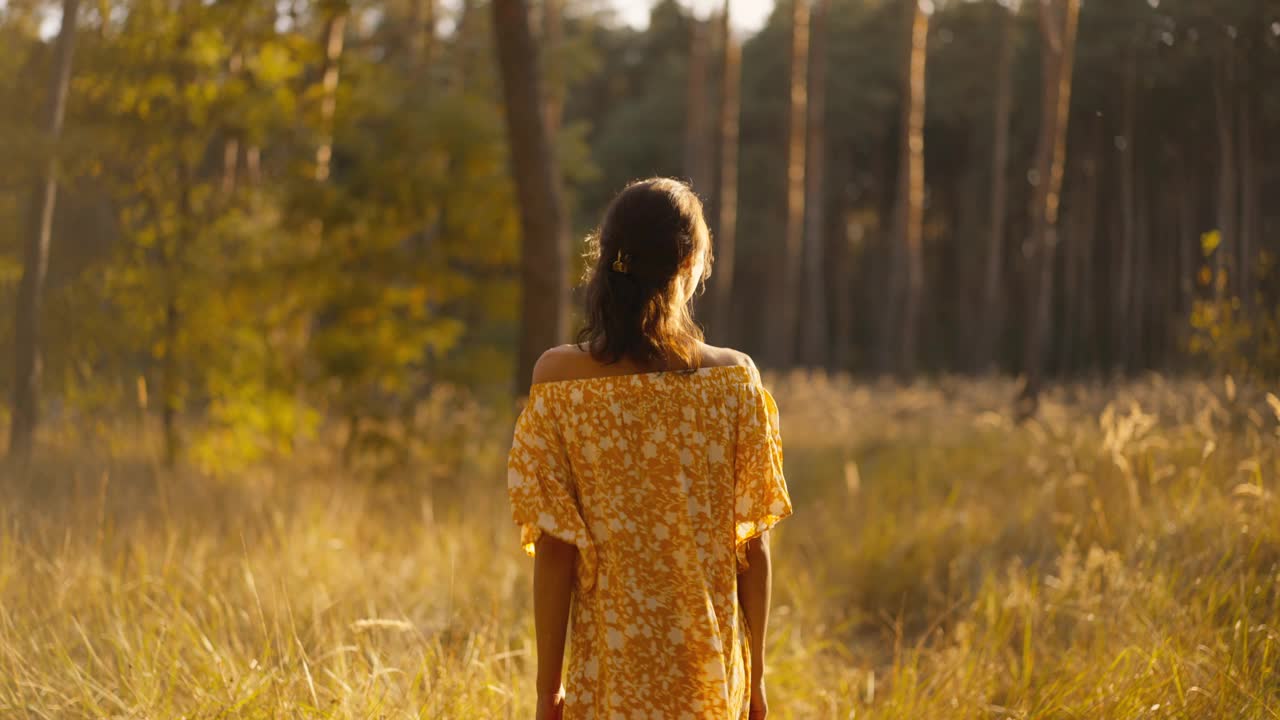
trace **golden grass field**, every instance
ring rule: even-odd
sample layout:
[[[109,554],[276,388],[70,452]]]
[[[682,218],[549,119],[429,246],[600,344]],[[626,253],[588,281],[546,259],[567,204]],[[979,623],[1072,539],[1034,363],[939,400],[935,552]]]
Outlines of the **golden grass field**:
[[[796,513],[775,535],[776,584],[768,679],[774,718],[1280,718],[1280,399],[1228,381],[1169,381],[1153,377],[1122,385],[1063,386],[1049,393],[1038,419],[1016,426],[1009,415],[1010,381],[941,380],[909,389],[798,375],[775,379]],[[438,401],[410,468],[375,482],[346,470],[319,448],[229,479],[160,473],[148,459],[146,433],[105,435],[58,430],[32,479],[6,478],[0,516],[0,718],[531,718],[533,673],[530,571],[506,511],[504,457],[511,417],[452,396]]]

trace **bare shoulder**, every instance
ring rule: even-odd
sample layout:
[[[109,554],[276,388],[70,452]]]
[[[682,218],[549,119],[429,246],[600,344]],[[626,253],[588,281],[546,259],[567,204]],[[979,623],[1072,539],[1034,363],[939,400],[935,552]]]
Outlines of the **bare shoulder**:
[[[589,354],[578,346],[570,344],[551,348],[543,353],[535,365],[532,380],[534,384],[577,379],[592,376],[592,367],[596,364]]]
[[[736,366],[745,367],[755,371],[755,366],[750,356],[735,349],[712,346],[704,343],[702,347],[702,367]]]

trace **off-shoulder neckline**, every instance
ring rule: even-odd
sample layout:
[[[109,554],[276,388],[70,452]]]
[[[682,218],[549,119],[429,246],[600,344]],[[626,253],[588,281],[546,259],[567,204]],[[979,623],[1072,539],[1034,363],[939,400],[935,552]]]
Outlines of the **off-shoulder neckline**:
[[[531,390],[556,386],[565,386],[573,384],[589,384],[602,381],[651,381],[666,376],[698,376],[709,375],[714,371],[730,370],[743,371],[750,377],[752,375],[751,368],[745,365],[720,365],[699,368],[692,371],[673,370],[598,376],[539,382],[532,385]]]

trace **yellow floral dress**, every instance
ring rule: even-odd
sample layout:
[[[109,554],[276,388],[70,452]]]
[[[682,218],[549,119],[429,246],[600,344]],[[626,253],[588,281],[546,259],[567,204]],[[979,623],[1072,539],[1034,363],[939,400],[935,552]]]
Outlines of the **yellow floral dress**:
[[[542,532],[575,545],[579,548],[566,679],[566,720],[735,720],[748,717],[750,659],[747,629],[737,601],[737,576],[746,564],[744,544],[792,513],[784,476],[777,407],[752,367],[709,367],[694,372],[629,375],[536,384],[517,424],[509,458],[508,491],[525,550],[531,555]]]

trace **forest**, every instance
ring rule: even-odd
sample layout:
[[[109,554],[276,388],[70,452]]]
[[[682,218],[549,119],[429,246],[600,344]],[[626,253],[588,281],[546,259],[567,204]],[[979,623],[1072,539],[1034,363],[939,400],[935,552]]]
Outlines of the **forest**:
[[[718,262],[699,310],[712,342],[740,346],[769,368],[809,367],[876,375],[1003,372],[1067,378],[1202,368],[1277,373],[1277,214],[1279,110],[1280,6],[1263,0],[1063,3],[817,1],[777,7],[762,30],[746,38],[727,30],[725,6],[702,18],[674,2],[658,2],[644,31],[617,24],[604,7],[561,8],[555,0],[528,9],[525,53],[540,52],[542,64],[512,59],[514,85],[536,96],[505,95],[490,11],[471,1],[449,9],[434,2],[86,2],[52,38],[39,33],[57,4],[10,0],[3,16],[3,153],[10,160],[0,212],[0,292],[6,306],[0,333],[24,350],[5,383],[21,409],[45,402],[55,413],[159,414],[171,454],[224,455],[246,434],[285,443],[323,418],[349,421],[353,440],[403,430],[402,415],[436,383],[460,384],[493,394],[526,384],[532,354],[571,338],[581,243],[613,194],[630,179],[658,175],[688,178],[706,201]],[[511,102],[541,107],[542,127],[509,138],[502,109]],[[525,228],[507,159],[523,160],[536,224]],[[39,393],[31,379],[37,353],[44,361]]]
[[[501,458],[538,354],[575,336],[585,244],[612,196],[630,180],[659,175],[686,179],[703,199],[715,249],[714,271],[695,309],[710,342],[750,352],[781,403],[798,525],[779,530],[779,638],[769,658],[779,718],[1277,718],[1280,706],[1280,203],[1280,0],[778,0],[761,28],[742,29],[732,0],[696,5],[656,0],[642,28],[599,0],[0,0],[0,429],[2,505],[0,509],[0,717],[531,717],[532,622],[527,579],[501,493]]]

